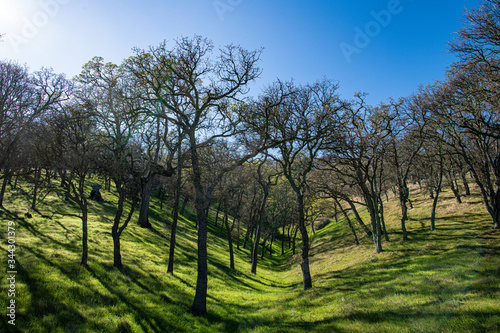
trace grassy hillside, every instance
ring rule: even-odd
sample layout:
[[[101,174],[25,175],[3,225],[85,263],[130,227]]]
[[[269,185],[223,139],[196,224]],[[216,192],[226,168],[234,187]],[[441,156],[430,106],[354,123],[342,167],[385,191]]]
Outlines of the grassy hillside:
[[[16,330],[22,332],[396,332],[471,332],[500,331],[500,232],[491,230],[491,224],[478,195],[465,198],[463,205],[456,204],[450,193],[444,192],[438,208],[437,232],[429,232],[430,200],[416,191],[411,192],[415,207],[411,212],[408,226],[410,242],[402,242],[398,222],[398,206],[394,200],[385,205],[390,242],[383,242],[384,252],[375,256],[371,240],[365,237],[359,246],[354,246],[350,232],[342,220],[339,224],[331,223],[313,235],[311,264],[313,290],[303,291],[298,255],[279,256],[281,243],[275,242],[275,255],[260,261],[256,276],[250,273],[249,250],[236,250],[236,271],[230,271],[226,237],[212,226],[209,235],[209,296],[207,302],[209,314],[201,318],[187,314],[193,298],[196,279],[196,232],[193,215],[189,213],[180,219],[174,276],[166,274],[169,237],[169,209],[160,210],[159,203],[153,200],[151,212],[152,230],[140,229],[132,222],[122,237],[122,257],[125,268],[121,271],[112,267],[111,219],[117,197],[112,193],[103,193],[107,203],[91,203],[89,226],[89,269],[79,266],[81,247],[81,220],[64,214],[77,213],[77,208],[54,196],[48,196],[31,219],[23,218],[29,203],[23,191],[17,190],[6,195],[5,210],[0,210],[2,271],[7,271],[7,221],[14,221],[16,226]],[[2,331],[13,330],[6,317],[8,281],[2,277],[0,300],[4,313],[0,326]]]

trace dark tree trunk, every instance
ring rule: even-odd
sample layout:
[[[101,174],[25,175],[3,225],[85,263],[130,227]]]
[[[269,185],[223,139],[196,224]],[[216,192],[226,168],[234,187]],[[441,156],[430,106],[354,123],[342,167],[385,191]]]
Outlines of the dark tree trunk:
[[[339,207],[344,216],[353,235],[354,239],[356,245],[359,245],[359,241],[354,227],[347,213],[341,205],[337,198],[336,200],[335,198],[335,210]]]
[[[351,208],[356,219],[356,220],[360,226],[364,231],[368,237],[372,237],[372,231],[365,225],[360,216],[353,202],[351,201],[347,201]]]
[[[463,185],[465,190],[465,194],[466,196],[470,196],[471,194],[469,185],[467,180],[466,173],[467,172],[461,172],[461,176]]]
[[[266,248],[266,244],[269,237],[269,235],[267,235],[264,239],[262,244],[261,259],[264,259],[265,252]]]
[[[305,224],[305,214],[304,199],[302,194],[297,193],[298,217],[298,228],[301,233],[302,245],[301,257],[302,259],[301,263],[301,267],[303,278],[303,286],[304,290],[312,289],[312,281],[309,264],[309,247],[310,249],[309,239],[307,231]]]
[[[433,201],[431,215],[431,223],[430,230],[432,231],[436,230],[436,226],[435,222],[436,216],[436,210],[439,197],[440,189],[436,189],[436,192]]]
[[[176,186],[172,216],[172,222],[170,239],[169,254],[167,273],[173,274],[174,268],[174,258],[176,242],[176,236],[178,220],[180,199],[182,182],[182,154],[179,152]]]
[[[239,251],[240,247],[240,218],[238,218],[237,225],[237,248]]]
[[[7,185],[8,181],[8,177],[4,177],[2,184],[2,186],[0,190],[0,207],[4,208],[3,207],[3,202]]]
[[[271,258],[272,256],[272,248],[274,240],[275,236],[274,238],[274,232],[271,236],[271,239],[269,249],[269,254]]]
[[[500,229],[500,209],[496,209],[494,213],[493,219],[494,223],[494,229]]]
[[[86,204],[82,204],[81,203],[80,208],[82,212],[82,252],[81,265],[86,266],[88,262],[88,217],[87,206]]]
[[[34,181],[33,185],[34,185],[32,202],[31,205],[31,209],[35,211],[36,209],[37,199],[38,191],[40,183],[41,169],[39,168],[35,168],[34,175]]]
[[[196,219],[198,230],[198,249],[197,272],[196,292],[190,311],[194,316],[201,316],[207,313],[206,303],[208,284],[208,265],[207,242],[207,237],[208,231],[206,210],[207,206],[205,200],[205,195],[202,183],[198,152],[196,148],[196,140],[193,135],[190,139],[192,168],[193,172],[193,182],[196,194],[195,206],[197,214]]]
[[[246,232],[244,241],[243,246],[244,250],[245,249],[250,237],[251,232],[252,234],[253,226],[248,226],[247,228],[247,232]]]
[[[151,172],[147,177],[143,179],[142,185],[141,198],[141,203],[139,213],[139,218],[137,224],[138,225],[143,228],[150,228],[152,227],[149,221],[149,213],[150,197],[153,184],[153,176]]]
[[[185,209],[189,200],[189,197],[185,197],[183,201],[182,206],[179,213],[181,214],[179,215],[184,215]]]
[[[253,245],[252,252],[252,260],[251,273],[256,274],[257,269],[258,251],[258,247],[260,238],[261,230],[260,223],[258,223],[256,227],[256,234]]]
[[[284,250],[285,246],[285,242],[286,240],[285,236],[285,232],[286,224],[284,219],[283,223],[282,232],[281,250],[281,255],[284,255],[285,249]]]
[[[17,189],[18,182],[19,178],[19,175],[17,175],[15,176],[14,185],[13,183],[12,189]]]
[[[457,203],[461,204],[462,202],[460,194],[458,189],[455,185],[455,183],[454,176],[453,178],[450,174],[449,183],[450,187],[456,199]]]
[[[216,212],[215,223],[215,227],[216,229],[218,225],[218,221],[219,215],[221,209],[222,201],[219,201]]]
[[[440,167],[438,175],[437,184],[436,189],[435,187],[435,192],[433,200],[431,215],[431,223],[430,230],[433,231],[436,229],[435,219],[436,217],[436,210],[438,201],[442,186],[444,169],[443,161],[442,156],[440,162]]]
[[[224,223],[226,228],[228,241],[229,246],[230,262],[230,269],[235,270],[234,255],[232,237],[232,231],[229,225],[228,220],[228,216],[227,207],[225,207],[224,216]]]
[[[295,255],[296,253],[296,239],[298,231],[298,228],[295,228],[292,240],[292,254]]]
[[[67,172],[66,170],[62,170],[64,171],[60,172],[60,176],[61,180],[60,187],[64,187],[65,181],[66,183],[66,178]]]
[[[365,199],[370,216],[372,228],[372,233],[375,249],[376,254],[380,254],[383,250],[381,240],[381,231],[380,218],[378,212],[377,203],[369,196],[365,194]]]
[[[383,203],[381,197],[379,197],[379,201],[380,209],[379,214],[380,212],[380,219],[382,228],[382,232],[384,235],[386,241],[388,242],[390,241],[388,233],[386,227],[384,213],[384,208]],[[406,227],[402,230],[405,232],[406,232]],[[406,238],[407,240],[407,237]]]
[[[408,239],[408,233],[406,227],[406,222],[408,219],[408,213],[407,202],[409,202],[409,190],[406,184],[406,180],[400,179],[398,180],[399,186],[398,184],[399,190],[399,198],[402,215],[401,222],[401,226],[403,234],[403,241],[407,241]],[[385,228],[385,222],[384,224],[384,230]],[[387,236],[386,239],[388,241]]]

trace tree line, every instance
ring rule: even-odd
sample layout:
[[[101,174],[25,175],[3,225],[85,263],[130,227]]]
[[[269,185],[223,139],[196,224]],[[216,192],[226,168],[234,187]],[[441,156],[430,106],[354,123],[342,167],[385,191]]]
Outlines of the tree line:
[[[233,246],[252,246],[252,272],[256,273],[260,245],[262,258],[267,244],[281,238],[283,255],[287,238],[295,253],[295,238],[299,235],[304,290],[313,287],[309,263],[310,235],[315,232],[320,217],[345,217],[355,243],[360,243],[356,228],[372,239],[376,253],[383,252],[383,239],[389,240],[384,217],[384,198],[391,194],[398,198],[401,210],[401,232],[404,241],[412,240],[406,227],[411,202],[409,186],[413,182],[426,190],[433,201],[429,228],[435,231],[438,199],[443,187],[449,187],[459,203],[463,195],[470,195],[469,181],[476,183],[495,229],[500,229],[500,182],[499,43],[500,1],[488,0],[465,14],[466,23],[449,47],[460,59],[448,69],[446,80],[421,88],[414,94],[374,106],[367,104],[365,92],[346,99],[339,95],[337,82],[325,78],[308,84],[277,80],[262,90],[258,96],[250,96],[248,86],[262,73],[258,65],[262,50],[249,50],[233,45],[216,49],[211,41],[200,36],[185,37],[145,49],[135,48],[131,57],[116,65],[96,56],[84,65],[80,74],[71,80],[46,68],[31,74],[26,66],[7,60],[0,61],[0,203],[2,207],[7,187],[16,188],[19,179],[32,183],[30,211],[35,211],[45,195],[54,192],[77,206],[82,224],[82,265],[87,265],[88,243],[89,185],[104,184],[104,190],[114,190],[118,197],[111,233],[114,249],[114,267],[122,268],[120,237],[138,209],[137,225],[149,229],[148,211],[152,193],[158,193],[162,206],[167,196],[172,210],[168,272],[173,273],[178,216],[190,201],[196,214],[198,244],[196,292],[190,311],[195,315],[205,315],[208,284],[208,215],[211,208],[215,213],[215,226],[226,230],[231,266],[234,270]],[[361,219],[360,206],[370,214],[368,222]],[[99,199],[99,186],[94,186],[90,198]]]

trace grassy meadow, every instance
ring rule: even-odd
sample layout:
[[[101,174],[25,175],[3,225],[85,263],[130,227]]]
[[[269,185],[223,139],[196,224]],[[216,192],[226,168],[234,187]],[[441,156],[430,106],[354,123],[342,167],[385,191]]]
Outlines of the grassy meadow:
[[[413,209],[409,211],[410,220],[407,224],[410,240],[403,243],[399,223],[400,214],[397,201],[393,198],[385,206],[386,219],[390,240],[383,242],[384,253],[375,256],[372,242],[357,229],[362,245],[356,246],[344,220],[330,223],[312,236],[311,265],[313,288],[303,292],[300,266],[300,250],[294,257],[290,250],[281,257],[281,241],[275,241],[273,255],[259,261],[257,276],[250,273],[250,249],[235,250],[236,270],[230,270],[228,247],[225,234],[214,227],[214,211],[211,215],[209,239],[209,285],[206,317],[195,317],[187,313],[194,296],[196,277],[196,232],[194,216],[190,210],[179,221],[174,275],[167,274],[170,210],[153,197],[150,218],[153,228],[149,230],[140,228],[132,221],[122,236],[122,271],[113,267],[111,228],[117,198],[114,193],[102,192],[105,203],[90,202],[88,268],[79,266],[81,251],[81,219],[67,214],[78,214],[77,207],[52,194],[47,196],[30,219],[23,217],[29,205],[28,186],[7,192],[4,203],[5,209],[0,209],[0,242],[2,271],[7,272],[7,222],[14,221],[16,230],[16,326],[8,325],[6,314],[9,300],[7,279],[2,277],[0,300],[3,310],[0,331],[47,332],[500,332],[500,231],[491,229],[492,224],[477,193],[465,198],[463,204],[457,204],[450,191],[443,192],[438,207],[437,231],[429,231],[431,200],[416,188],[412,190]],[[368,225],[366,213],[363,217]]]

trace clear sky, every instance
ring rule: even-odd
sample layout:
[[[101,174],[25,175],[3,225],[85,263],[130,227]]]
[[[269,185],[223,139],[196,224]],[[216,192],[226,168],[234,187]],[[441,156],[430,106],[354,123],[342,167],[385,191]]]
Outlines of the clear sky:
[[[0,58],[17,60],[28,65],[32,71],[48,66],[71,77],[79,73],[83,64],[95,56],[102,56],[107,61],[118,63],[133,54],[131,49],[136,46],[143,48],[180,37],[198,34],[213,40],[215,45],[238,44],[248,49],[264,48],[260,64],[263,70],[261,78],[253,85],[251,93],[257,95],[261,88],[278,78],[285,80],[293,78],[297,83],[308,83],[326,77],[340,82],[342,96],[349,97],[356,91],[369,92],[368,102],[375,105],[392,97],[408,96],[422,84],[426,85],[443,78],[446,69],[456,58],[447,52],[447,42],[453,39],[454,33],[462,26],[464,9],[478,6],[479,0],[254,0],[0,0],[0,32],[5,34],[0,45]]]

